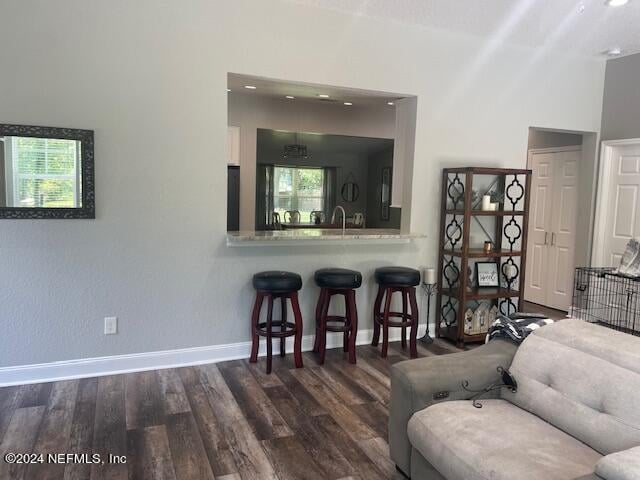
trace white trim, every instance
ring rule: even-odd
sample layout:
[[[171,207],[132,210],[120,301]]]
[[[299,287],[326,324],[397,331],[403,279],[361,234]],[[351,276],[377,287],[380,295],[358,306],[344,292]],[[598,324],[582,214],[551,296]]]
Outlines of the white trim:
[[[48,363],[0,368],[0,387],[102,376],[210,363],[249,358],[252,343],[248,341],[238,343],[132,354],[62,361]],[[327,348],[341,347],[343,338],[341,333],[329,332],[327,339]],[[359,330],[357,337],[357,345],[370,344],[374,330]],[[309,351],[313,349],[314,335],[305,335],[302,340],[302,351]],[[390,341],[400,340],[400,329],[391,328],[390,333]],[[287,339],[287,353],[293,352],[293,340]],[[264,356],[266,347],[264,339],[260,345],[260,356]],[[418,329],[418,337],[424,334],[425,326],[421,324]],[[430,331],[434,332],[434,325],[430,325]]]
[[[599,166],[598,183],[595,200],[596,208],[593,234],[592,253],[592,265],[601,266],[605,264],[604,252],[605,240],[605,229],[609,207],[608,203],[611,171],[611,163],[614,148],[619,146],[636,145],[640,145],[640,138],[632,139],[610,140],[601,142],[601,150]]]

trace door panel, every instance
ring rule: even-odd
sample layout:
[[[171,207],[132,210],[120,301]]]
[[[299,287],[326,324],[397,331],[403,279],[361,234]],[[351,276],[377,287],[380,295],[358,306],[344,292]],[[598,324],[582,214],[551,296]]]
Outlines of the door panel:
[[[553,264],[557,265],[555,276],[552,280],[552,295],[567,297],[572,297],[572,288],[573,270],[571,257],[572,255],[571,251],[567,248],[561,247],[557,247],[553,249],[551,256]],[[566,308],[561,309],[566,310]]]
[[[543,268],[545,265],[544,258],[545,249],[544,245],[535,245],[532,249],[532,254],[533,258],[531,263],[533,267],[531,270],[528,270],[530,276],[529,283],[531,287],[537,290],[542,290],[543,288],[544,275]]]
[[[614,217],[613,236],[627,241],[632,238],[635,230],[635,215],[638,185],[617,185],[616,198],[613,211]]]

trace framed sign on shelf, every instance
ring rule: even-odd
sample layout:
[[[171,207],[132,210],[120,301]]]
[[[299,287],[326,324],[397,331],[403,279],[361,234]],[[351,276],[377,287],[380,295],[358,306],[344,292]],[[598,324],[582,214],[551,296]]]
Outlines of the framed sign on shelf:
[[[476,279],[477,287],[481,288],[486,287],[499,287],[499,282],[498,263],[491,261],[485,262],[479,261],[475,263]]]

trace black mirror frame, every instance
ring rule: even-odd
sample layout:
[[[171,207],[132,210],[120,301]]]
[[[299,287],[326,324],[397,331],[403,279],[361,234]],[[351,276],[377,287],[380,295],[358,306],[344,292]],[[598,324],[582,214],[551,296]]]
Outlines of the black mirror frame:
[[[51,127],[31,126],[7,124],[0,124],[0,136],[14,136],[76,140],[81,142],[81,170],[82,192],[82,206],[78,208],[41,208],[0,207],[0,219],[95,219],[94,136],[94,130],[88,130]]]
[[[348,203],[352,203],[358,200],[359,196],[359,187],[357,183],[353,182],[345,182],[341,188],[341,196],[344,201]],[[350,199],[347,198],[348,188],[349,185],[352,185],[352,198]]]

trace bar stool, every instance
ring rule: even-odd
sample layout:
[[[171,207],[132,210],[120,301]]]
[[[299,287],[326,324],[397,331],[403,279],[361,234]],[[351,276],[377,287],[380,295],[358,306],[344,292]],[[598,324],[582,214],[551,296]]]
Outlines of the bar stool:
[[[286,337],[294,336],[294,357],[296,369],[303,366],[301,349],[302,331],[302,318],[298,300],[298,292],[302,286],[302,280],[299,274],[282,271],[267,271],[258,273],[253,276],[253,285],[257,292],[252,315],[252,348],[250,362],[256,364],[259,347],[259,336],[266,337],[267,349],[267,374],[271,373],[272,367],[272,337],[280,338],[280,356],[285,357]],[[273,302],[280,297],[282,315],[280,320],[273,320]],[[261,308],[265,297],[268,301],[267,312],[267,318],[265,322],[260,322]],[[294,322],[287,322],[287,299],[290,300],[294,316]],[[274,327],[280,327],[278,331],[274,331]]]
[[[375,279],[379,286],[374,306],[374,331],[372,345],[378,346],[381,326],[383,331],[383,338],[381,355],[383,358],[387,357],[389,331],[389,327],[402,327],[402,349],[406,348],[406,329],[410,326],[410,358],[417,358],[417,349],[416,342],[419,314],[416,299],[416,291],[415,286],[420,284],[420,271],[404,267],[383,267],[375,270]],[[400,292],[402,299],[402,312],[391,312],[391,301],[394,292]],[[382,299],[385,299],[384,307],[381,312]],[[400,318],[399,322],[391,319],[391,318]],[[409,314],[408,303],[411,309]]]
[[[343,350],[348,353],[349,363],[356,364],[356,358],[355,346],[357,331],[357,311],[354,291],[362,285],[362,276],[360,272],[339,268],[326,268],[315,272],[315,282],[321,289],[316,309],[316,331],[314,351],[320,354],[319,363],[324,365],[326,349],[326,331],[343,332]],[[335,295],[342,295],[345,300],[345,316],[328,315],[331,297]]]

